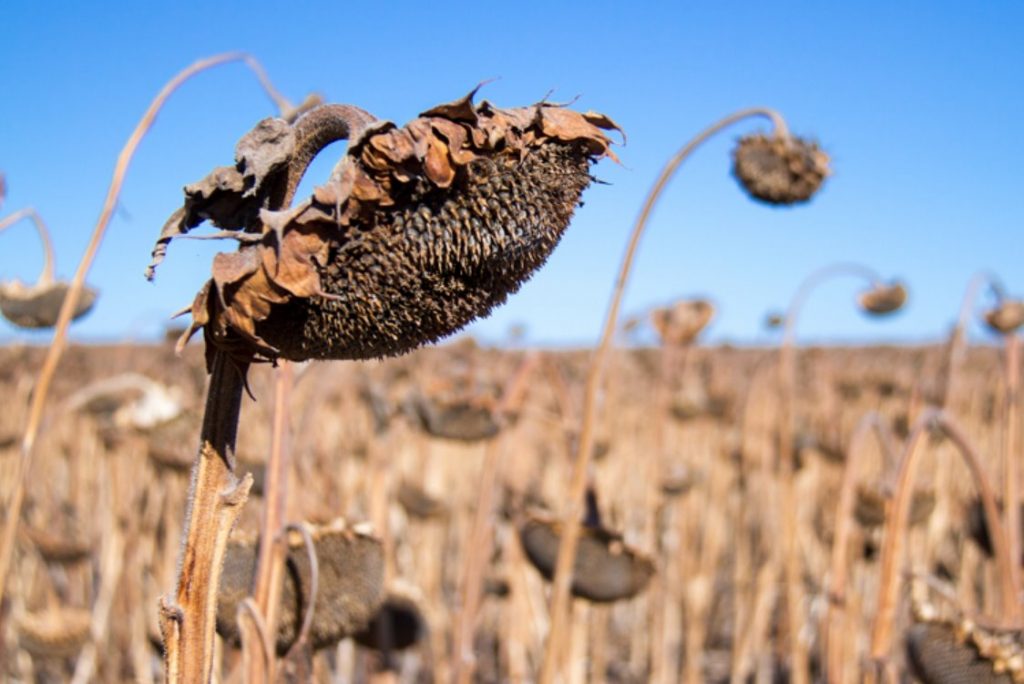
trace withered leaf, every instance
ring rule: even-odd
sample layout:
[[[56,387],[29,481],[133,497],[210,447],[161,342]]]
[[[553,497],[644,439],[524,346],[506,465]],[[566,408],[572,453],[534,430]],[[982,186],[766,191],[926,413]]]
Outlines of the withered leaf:
[[[247,197],[255,196],[261,188],[264,181],[274,172],[285,167],[294,154],[296,143],[292,128],[285,120],[278,118],[268,118],[261,121],[237,143],[235,153],[236,162],[250,185],[243,195]]]
[[[420,114],[422,118],[435,117],[450,120],[454,122],[465,122],[475,126],[478,119],[476,109],[473,103],[474,96],[485,83],[481,83],[466,95],[452,102],[436,106]]]

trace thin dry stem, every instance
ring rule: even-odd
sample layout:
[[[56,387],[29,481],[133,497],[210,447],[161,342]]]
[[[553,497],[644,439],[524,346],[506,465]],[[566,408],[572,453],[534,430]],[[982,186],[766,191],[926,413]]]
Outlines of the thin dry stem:
[[[478,497],[470,537],[470,544],[464,568],[461,595],[461,607],[454,626],[453,664],[454,668],[453,680],[459,684],[470,684],[476,665],[473,644],[486,566],[491,554],[494,507],[494,495],[498,486],[499,458],[501,451],[501,437],[489,441],[486,447],[478,489]],[[533,353],[525,358],[506,388],[497,411],[502,422],[509,411],[518,408],[525,396],[529,381],[542,358],[538,353]]]
[[[1006,388],[1004,418],[1003,456],[1004,478],[1004,511],[1008,553],[1011,560],[1010,567],[1014,592],[1009,600],[1013,602],[1019,613],[1021,584],[1020,560],[1021,556],[1020,474],[1020,456],[1017,442],[1020,416],[1019,411],[1020,347],[1019,337],[1012,332],[1005,336],[1005,378]]]
[[[267,465],[264,503],[254,596],[256,609],[265,623],[266,629],[270,634],[275,634],[278,616],[284,569],[284,558],[287,544],[279,539],[279,532],[284,524],[288,497],[291,456],[289,428],[290,398],[293,381],[293,365],[287,361],[281,361],[275,373],[275,389],[270,453]],[[248,682],[273,681],[276,668],[274,649],[267,653],[267,681],[250,678]]]
[[[796,325],[801,310],[812,291],[824,281],[840,275],[851,275],[863,278],[872,284],[880,281],[878,274],[869,268],[853,263],[837,263],[822,268],[812,273],[801,283],[787,311],[779,361],[780,417],[778,439],[778,464],[780,479],[781,544],[784,567],[784,592],[786,607],[786,625],[789,649],[791,674],[793,684],[806,684],[809,680],[808,652],[800,634],[804,619],[804,591],[799,550],[797,542],[797,501],[794,484],[794,438],[796,377],[795,340]]]
[[[566,650],[561,642],[569,633],[570,619],[572,570],[580,532],[580,522],[589,460],[593,447],[597,397],[605,365],[618,324],[619,309],[638,245],[649,217],[664,188],[685,159],[706,140],[723,129],[748,117],[761,116],[770,118],[778,135],[789,135],[781,116],[771,109],[753,108],[739,111],[716,122],[696,136],[670,159],[649,192],[628,241],[606,316],[601,339],[589,365],[586,380],[582,421],[569,487],[550,602],[551,625],[548,633],[540,679],[540,684],[553,684],[561,669]]]
[[[849,539],[854,526],[854,516],[856,485],[864,444],[871,432],[876,435],[883,454],[887,473],[894,464],[895,454],[891,432],[884,420],[877,412],[872,411],[861,418],[854,431],[846,457],[837,504],[835,535],[832,548],[828,610],[826,615],[824,636],[827,652],[827,676],[830,684],[839,684],[843,681],[843,622],[845,618]]]
[[[48,284],[53,281],[55,260],[53,247],[48,228],[42,218],[33,207],[26,207],[0,219],[0,232],[25,218],[29,218],[33,222],[43,246],[44,252],[44,266],[36,283],[40,284]]]
[[[933,426],[940,427],[953,442],[970,471],[981,499],[997,563],[1003,612],[1000,618],[1005,625],[1016,625],[1019,620],[1019,607],[1017,602],[1007,598],[1015,596],[1005,530],[1000,519],[993,489],[985,472],[980,457],[957,424],[947,414],[935,409],[927,409],[916,422],[900,461],[896,490],[892,502],[887,508],[880,562],[880,581],[877,607],[871,635],[871,657],[880,671],[890,671],[889,655],[902,575],[900,568],[903,562],[903,539],[906,533],[914,483],[928,441],[927,436]]]
[[[245,53],[232,52],[197,61],[173,77],[156,96],[143,115],[118,157],[112,179],[99,218],[64,299],[55,328],[54,337],[49,347],[34,390],[14,475],[15,488],[8,505],[0,545],[0,599],[5,595],[6,583],[24,496],[25,480],[31,463],[49,389],[67,343],[67,331],[84,287],[84,283],[114,212],[129,165],[141,141],[151,127],[167,99],[187,80],[204,71],[227,62],[253,59]]]

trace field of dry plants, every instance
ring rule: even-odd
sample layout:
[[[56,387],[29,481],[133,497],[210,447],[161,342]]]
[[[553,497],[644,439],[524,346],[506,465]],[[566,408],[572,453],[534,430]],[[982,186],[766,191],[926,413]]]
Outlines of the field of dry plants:
[[[474,639],[478,681],[529,681],[540,662],[547,622],[545,580],[529,562],[520,531],[562,509],[586,358],[584,353],[530,353],[480,349],[467,340],[384,362],[319,364],[298,370],[290,405],[294,470],[286,518],[320,526],[338,518],[369,522],[380,540],[384,562],[382,586],[363,586],[320,571],[320,592],[353,591],[342,602],[370,601],[381,590],[402,610],[415,610],[415,632],[390,653],[345,639],[314,652],[313,681],[450,681],[453,668],[452,647],[468,560],[477,550],[470,541],[484,463],[491,449],[499,455],[492,548],[481,569],[485,594]],[[609,388],[602,398],[592,484],[606,525],[655,572],[640,579],[601,575],[601,567],[584,567],[596,584],[646,583],[635,598],[607,603],[578,600],[573,610],[568,681],[777,681],[784,658],[779,511],[774,439],[778,417],[774,351],[694,348],[665,375],[657,350],[624,351],[613,355]],[[156,600],[172,586],[205,375],[199,348],[176,358],[170,346],[73,349],[53,390],[65,400],[44,432],[28,487],[4,628],[5,677],[20,681],[66,681],[85,659],[93,660],[98,681],[158,681],[161,672]],[[795,480],[800,573],[805,599],[799,630],[808,647],[814,680],[822,679],[829,617],[847,681],[861,681],[878,594],[883,493],[895,467],[873,440],[849,451],[862,416],[877,415],[899,444],[928,403],[942,395],[946,350],[938,348],[808,350],[799,357]],[[971,535],[979,529],[976,492],[949,439],[931,436],[909,530],[907,572],[933,578],[947,590],[901,589],[895,630],[900,643],[907,633],[913,596],[947,610],[946,590],[965,613],[997,613],[995,567]],[[1001,388],[996,350],[976,349],[969,354],[950,406],[993,477],[999,466]],[[234,535],[250,539],[259,529],[264,473],[274,412],[272,371],[261,366],[250,373],[255,401],[244,406],[239,435],[240,470],[256,474],[256,485]],[[0,352],[1,388],[10,408],[0,418],[5,476],[9,475],[26,397],[43,354],[36,348],[5,348]],[[830,600],[840,487],[852,455],[859,464],[852,478],[858,491],[849,536],[845,604]],[[130,373],[147,378],[181,401],[181,417],[151,428],[127,409],[144,391],[110,381]],[[495,422],[491,408],[524,368],[531,377],[504,420]],[[228,642],[218,643],[221,681],[238,681],[239,651]],[[894,661],[903,670],[902,647],[895,648]]]
[[[620,305],[648,219],[669,180],[701,143],[736,124],[758,118],[771,128],[738,138],[730,163],[745,195],[765,205],[803,205],[831,175],[830,157],[814,142],[795,135],[775,109],[742,109],[711,124],[669,158],[642,205],[628,240],[597,347],[573,352],[479,347],[469,338],[430,347],[500,305],[543,265],[571,222],[593,175],[624,135],[610,116],[546,102],[504,109],[468,93],[398,126],[352,105],[286,101],[250,55],[230,53],[195,62],[161,89],[120,154],[102,213],[73,280],[56,281],[47,226],[31,207],[0,217],[0,230],[31,218],[45,247],[46,267],[36,283],[0,281],[0,313],[15,326],[56,329],[49,347],[0,347],[0,485],[4,503],[0,547],[0,677],[17,682],[542,682],[901,682],[1024,682],[1021,597],[1020,348],[1024,302],[1009,297],[994,274],[980,273],[968,286],[958,324],[947,344],[916,348],[805,349],[796,345],[800,308],[820,283],[842,275],[862,282],[855,304],[866,317],[884,317],[905,306],[906,285],[855,263],[836,263],[809,274],[785,312],[770,319],[779,343],[759,348],[708,348],[697,342],[716,309],[708,300],[681,300],[620,322]],[[195,74],[231,61],[248,65],[279,109],[237,140],[233,162],[184,187],[183,202],[158,232],[147,277],[175,266],[175,241],[201,237],[226,241],[179,329],[163,345],[68,346],[67,327],[98,301],[85,281],[115,207],[132,156],[168,96]],[[311,160],[339,139],[349,142],[328,178],[305,198],[295,197]],[[970,347],[965,333],[985,288],[993,295],[983,318],[1001,344]],[[657,345],[621,344],[642,327]]]

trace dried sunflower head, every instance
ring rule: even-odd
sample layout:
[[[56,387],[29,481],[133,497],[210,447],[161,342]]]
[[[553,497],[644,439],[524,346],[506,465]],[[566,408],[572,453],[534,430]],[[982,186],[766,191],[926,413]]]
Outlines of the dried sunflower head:
[[[18,620],[18,645],[37,658],[50,658],[55,659],[72,658],[76,656],[89,638],[92,620],[90,611],[81,608],[59,607],[50,607],[38,613],[27,613]]]
[[[387,654],[393,651],[407,649],[415,645],[426,636],[428,629],[427,621],[411,588],[392,590],[376,613],[364,628],[353,635],[353,639],[361,646]]]
[[[611,153],[605,131],[618,128],[606,116],[576,112],[544,103],[525,108],[500,109],[488,103],[473,104],[472,93],[458,101],[431,109],[401,128],[339,104],[313,108],[291,125],[280,119],[266,119],[238,143],[235,166],[218,169],[201,182],[186,188],[186,203],[167,223],[154,253],[155,263],[161,259],[167,242],[207,219],[241,241],[240,250],[215,257],[212,278],[193,301],[190,334],[202,328],[208,344],[250,359],[359,359],[399,354],[453,332],[498,305],[543,263],[563,232],[591,179],[590,164]],[[329,181],[292,209],[283,206],[311,158],[328,143],[346,135],[353,139]]]
[[[68,283],[60,281],[43,281],[30,285],[26,285],[17,280],[6,283],[0,283],[0,312],[8,320],[16,326],[35,329],[53,327],[56,323],[66,295],[70,287]],[[71,319],[76,320],[90,311],[97,298],[97,291],[84,286]]]
[[[678,345],[683,345],[692,343],[711,320],[715,312],[714,306],[708,301],[701,299],[682,300],[668,307],[654,309],[651,313],[651,322],[663,344]]]
[[[861,293],[858,297],[858,302],[861,309],[867,313],[877,315],[885,315],[899,310],[907,300],[907,292],[905,286],[897,281],[887,284],[879,282],[873,284],[871,288]]]
[[[644,555],[625,545],[620,535],[602,527],[585,526],[581,531],[573,570],[571,591],[574,596],[598,603],[605,603],[628,599],[644,590],[655,570],[654,563]],[[550,581],[554,575],[561,533],[561,522],[533,515],[519,528],[519,539],[528,559],[543,576]]]
[[[382,545],[379,540],[339,520],[312,531],[319,573],[319,585],[314,605],[310,640],[313,648],[323,648],[353,634],[366,625],[384,600],[383,576],[384,562]],[[256,569],[257,539],[230,541],[226,554],[217,605],[217,631],[224,638],[236,643],[239,637],[237,614],[239,604],[250,595]],[[276,639],[277,649],[282,655],[292,646],[297,638],[308,605],[311,579],[310,561],[300,535],[294,532],[288,537],[289,547],[286,558],[287,570],[281,598],[281,608]]]
[[[740,138],[733,154],[733,173],[746,192],[755,199],[774,205],[789,205],[808,201],[820,188],[825,178],[830,174],[828,154],[821,150],[816,143],[790,135],[774,135],[754,134]]]
[[[984,319],[989,327],[1002,334],[1010,334],[1015,332],[1024,325],[1024,300],[1005,300],[1000,302],[997,307],[985,312]]]

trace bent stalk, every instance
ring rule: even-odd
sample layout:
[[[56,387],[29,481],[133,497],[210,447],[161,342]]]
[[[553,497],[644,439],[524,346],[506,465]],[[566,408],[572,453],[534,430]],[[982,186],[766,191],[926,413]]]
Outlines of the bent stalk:
[[[650,215],[662,192],[682,163],[705,141],[723,129],[744,119],[756,116],[766,117],[771,121],[777,135],[788,136],[788,128],[781,116],[772,109],[753,108],[739,111],[716,122],[692,139],[668,161],[649,192],[629,238],[606,315],[601,337],[587,370],[582,420],[562,522],[562,530],[550,602],[551,624],[547,638],[540,680],[540,684],[553,684],[562,667],[567,649],[563,647],[570,628],[570,593],[572,569],[580,533],[580,522],[590,456],[593,449],[597,397],[612,341],[618,326],[619,310],[636,251]]]

